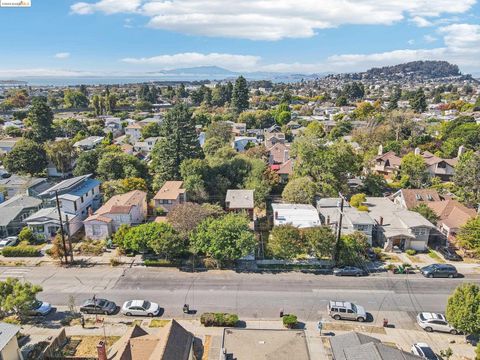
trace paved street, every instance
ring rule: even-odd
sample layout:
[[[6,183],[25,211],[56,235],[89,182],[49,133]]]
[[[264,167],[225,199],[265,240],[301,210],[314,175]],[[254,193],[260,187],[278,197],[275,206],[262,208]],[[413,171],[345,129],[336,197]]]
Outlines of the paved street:
[[[182,317],[182,306],[185,302],[200,313],[207,311],[217,311],[234,312],[246,319],[278,317],[279,310],[283,308],[286,313],[295,313],[304,321],[314,321],[324,313],[327,301],[331,299],[352,301],[362,305],[377,319],[382,312],[407,312],[409,316],[408,322],[412,322],[417,311],[444,311],[447,299],[456,286],[465,281],[480,283],[480,275],[470,275],[461,279],[427,279],[419,275],[394,275],[386,273],[378,274],[363,278],[341,278],[330,275],[320,275],[293,273],[277,274],[257,274],[237,273],[230,271],[211,271],[200,273],[186,273],[173,269],[90,267],[92,268],[60,268],[52,266],[38,267],[0,267],[0,278],[13,277],[22,278],[43,286],[44,290],[39,297],[60,308],[66,306],[70,295],[74,296],[77,304],[94,294],[114,301],[121,305],[126,299],[143,298],[158,302],[165,310],[164,317]]]

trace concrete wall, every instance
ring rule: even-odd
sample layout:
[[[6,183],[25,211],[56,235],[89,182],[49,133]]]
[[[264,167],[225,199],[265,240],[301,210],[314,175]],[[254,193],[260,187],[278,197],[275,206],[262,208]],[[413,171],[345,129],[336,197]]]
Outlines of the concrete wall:
[[[1,359],[10,360],[23,360],[23,358],[19,349],[18,344],[16,337],[13,337],[4,347],[0,352],[0,357]]]

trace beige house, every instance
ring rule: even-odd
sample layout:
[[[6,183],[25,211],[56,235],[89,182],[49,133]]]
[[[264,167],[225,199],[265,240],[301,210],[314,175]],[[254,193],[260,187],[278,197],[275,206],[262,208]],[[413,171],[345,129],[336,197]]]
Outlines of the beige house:
[[[23,358],[17,342],[17,335],[21,328],[15,325],[2,322],[0,324],[0,359],[11,360],[23,360]]]
[[[477,216],[477,212],[473,209],[468,208],[456,200],[448,199],[449,200],[431,202],[427,204],[437,215],[439,218],[437,226],[442,234],[450,240],[454,240],[459,229],[471,219]]]
[[[113,232],[117,231],[120,226],[124,224],[129,225],[141,224],[147,216],[148,207],[147,202],[147,196],[146,192],[138,190],[134,190],[124,194],[114,196],[110,199],[92,215],[91,215],[83,222],[85,227],[85,236],[90,239],[99,240],[104,240],[112,236]]]
[[[182,203],[187,202],[186,191],[183,187],[183,181],[167,181],[162,187],[156,194],[153,199],[153,204],[155,209],[160,209],[167,213],[175,206]]]

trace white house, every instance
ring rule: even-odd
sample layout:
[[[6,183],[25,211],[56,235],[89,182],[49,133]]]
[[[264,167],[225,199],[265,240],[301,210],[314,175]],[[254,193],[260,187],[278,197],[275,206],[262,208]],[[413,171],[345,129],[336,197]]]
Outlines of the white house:
[[[307,228],[311,227],[320,226],[321,224],[318,211],[314,206],[306,204],[272,204],[274,226],[284,225],[289,224],[298,228]]]
[[[91,136],[76,142],[73,146],[79,150],[84,151],[91,150],[93,149],[100,144],[104,138],[105,137],[99,136]]]
[[[15,325],[2,322],[0,324],[0,359],[9,360],[23,360],[23,357],[18,345],[17,335],[21,330],[20,326]]]
[[[134,190],[124,194],[114,196],[110,199],[92,215],[91,215],[83,222],[85,227],[85,234],[87,238],[98,240],[103,240],[109,238],[122,224],[131,225],[139,224],[143,222],[147,216],[147,196],[146,192],[138,190]]]
[[[259,143],[258,139],[255,137],[240,136],[236,136],[234,139],[232,146],[237,152],[243,152],[247,149],[246,148],[249,143],[256,145]]]

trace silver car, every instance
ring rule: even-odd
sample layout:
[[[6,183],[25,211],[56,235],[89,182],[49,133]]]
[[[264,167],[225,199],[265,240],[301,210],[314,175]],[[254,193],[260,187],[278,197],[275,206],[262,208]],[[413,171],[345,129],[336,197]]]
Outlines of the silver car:
[[[417,315],[417,322],[419,326],[423,329],[428,332],[438,331],[439,332],[447,332],[455,335],[459,333],[456,329],[449,325],[444,315],[439,313],[422,312]]]
[[[121,310],[122,314],[129,316],[157,316],[160,312],[160,308],[158,304],[145,300],[131,300],[124,303]]]
[[[365,310],[362,306],[356,305],[350,302],[336,301],[329,301],[329,304],[327,306],[328,314],[336,320],[344,319],[349,320],[353,320],[361,322],[365,321],[367,319],[367,315]]]
[[[18,237],[14,236],[11,236],[0,240],[0,250],[1,250],[6,247],[10,246],[14,246],[18,241]]]

